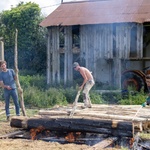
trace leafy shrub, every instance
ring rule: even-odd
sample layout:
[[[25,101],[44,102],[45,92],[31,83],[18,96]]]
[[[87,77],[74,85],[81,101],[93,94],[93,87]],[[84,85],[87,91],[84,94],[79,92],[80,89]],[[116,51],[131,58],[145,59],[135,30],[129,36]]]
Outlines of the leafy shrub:
[[[117,104],[119,100],[121,100],[122,95],[120,94],[122,93],[115,92],[117,93],[111,92],[107,93],[103,93],[102,96],[102,97],[105,103],[110,104]]]
[[[22,87],[22,88],[26,88],[30,86],[32,86],[36,87],[40,89],[46,89],[46,77],[44,76],[37,75],[29,76],[31,75],[28,75],[24,76],[19,76],[20,83]]]
[[[20,83],[22,88],[26,88],[30,86],[31,86],[30,83],[30,82],[32,79],[32,77],[28,75],[26,76],[19,76]]]
[[[132,94],[128,94],[130,95],[126,98],[122,99],[118,102],[118,104],[127,105],[139,105],[145,102],[146,100],[146,95],[145,94],[137,93],[133,95]]]
[[[90,91],[90,97],[92,104],[101,104],[105,103],[102,97],[102,95],[94,91]]]
[[[71,88],[67,88],[63,90],[63,92],[65,96],[68,103],[73,103],[75,99],[77,93],[77,89],[76,91],[72,86]],[[81,101],[81,95],[83,94],[81,94],[78,101]]]
[[[46,77],[44,76],[38,75],[34,75],[31,77],[30,84],[31,86],[35,86],[41,89],[46,89],[47,85],[46,81]]]
[[[20,76],[20,81],[21,85],[24,90],[24,96],[25,104],[34,107],[41,107],[41,108],[51,107],[55,105],[65,105],[68,103],[73,103],[75,99],[77,92],[77,87],[63,88],[65,87],[60,85],[60,86],[55,88],[53,87],[52,89],[52,87],[46,90],[46,78],[43,76],[38,75],[34,75],[32,76],[29,75],[25,76]],[[141,104],[146,101],[146,93],[144,93],[144,91],[137,92],[129,91],[124,95],[121,93],[103,93],[102,95],[99,93],[93,88],[90,92],[90,94],[91,102],[94,104],[113,104],[132,105],[137,105]],[[82,91],[79,97],[79,102],[83,102],[83,100]]]
[[[33,107],[46,107],[47,105],[47,101],[45,99],[45,92],[44,92],[40,90],[36,87],[32,87],[31,86],[27,87],[24,91],[24,99],[25,105],[27,105]]]
[[[140,92],[133,90],[130,86],[126,92],[126,95],[123,95],[122,99],[118,102],[119,104],[126,105],[140,105],[146,101],[147,94],[145,93],[143,89],[142,88]]]
[[[66,98],[61,89],[51,88],[50,88],[46,91],[45,95],[46,93],[46,100],[48,104],[48,106],[53,106],[57,104],[58,105],[66,105],[67,103],[67,102]]]
[[[67,103],[66,98],[63,93],[59,89],[51,88],[45,91],[40,90],[36,87],[32,86],[34,87],[29,87],[24,91],[24,95],[25,99],[24,97],[25,104],[33,107],[39,107],[44,108],[44,107],[46,108],[51,107],[55,105],[66,105]]]

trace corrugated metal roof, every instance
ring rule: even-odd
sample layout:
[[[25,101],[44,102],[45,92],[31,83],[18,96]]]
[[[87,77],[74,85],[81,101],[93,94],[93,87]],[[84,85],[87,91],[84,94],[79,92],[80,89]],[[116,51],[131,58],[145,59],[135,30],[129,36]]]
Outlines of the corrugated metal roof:
[[[64,26],[77,25],[96,24],[113,23],[134,22],[141,23],[146,22],[150,22],[150,0],[107,0],[103,1],[99,0],[95,1],[93,0],[93,1],[73,2],[66,3],[62,3],[59,7],[44,19],[40,24],[40,25],[44,27],[53,26],[60,26],[58,25]]]

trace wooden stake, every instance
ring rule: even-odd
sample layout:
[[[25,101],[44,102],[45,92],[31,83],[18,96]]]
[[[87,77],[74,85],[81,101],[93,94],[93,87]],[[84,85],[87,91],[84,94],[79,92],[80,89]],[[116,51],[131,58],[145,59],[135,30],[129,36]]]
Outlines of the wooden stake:
[[[17,43],[18,31],[16,28],[15,37],[15,42],[14,57],[14,62],[16,77],[16,83],[18,88],[18,92],[20,97],[20,103],[23,116],[26,116],[26,113],[24,104],[23,89],[22,89],[19,81],[18,72],[18,56]]]

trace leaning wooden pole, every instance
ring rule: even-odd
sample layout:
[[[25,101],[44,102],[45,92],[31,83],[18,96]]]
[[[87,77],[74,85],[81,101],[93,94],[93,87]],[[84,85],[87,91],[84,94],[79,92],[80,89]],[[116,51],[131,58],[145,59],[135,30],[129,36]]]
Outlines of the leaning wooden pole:
[[[20,103],[23,116],[26,116],[26,113],[24,103],[23,89],[22,89],[19,81],[18,72],[18,56],[17,43],[18,31],[16,28],[15,37],[15,42],[14,57],[14,62],[16,77],[16,83],[18,88],[18,92],[20,97]]]

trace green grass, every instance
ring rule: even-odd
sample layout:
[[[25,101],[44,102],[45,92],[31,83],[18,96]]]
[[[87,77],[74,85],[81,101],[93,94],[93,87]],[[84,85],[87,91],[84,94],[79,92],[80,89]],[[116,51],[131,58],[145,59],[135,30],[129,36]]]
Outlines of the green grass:
[[[32,108],[34,109],[28,108],[24,108],[26,109],[26,113],[27,117],[31,117],[35,115],[38,115],[39,109],[37,108]],[[4,113],[0,115],[0,122],[5,121],[6,121],[5,109],[1,109],[0,112],[0,113],[4,112]],[[10,117],[16,116],[15,113],[14,105],[13,107],[11,104],[10,109]],[[20,108],[21,117],[22,115],[21,109]]]

